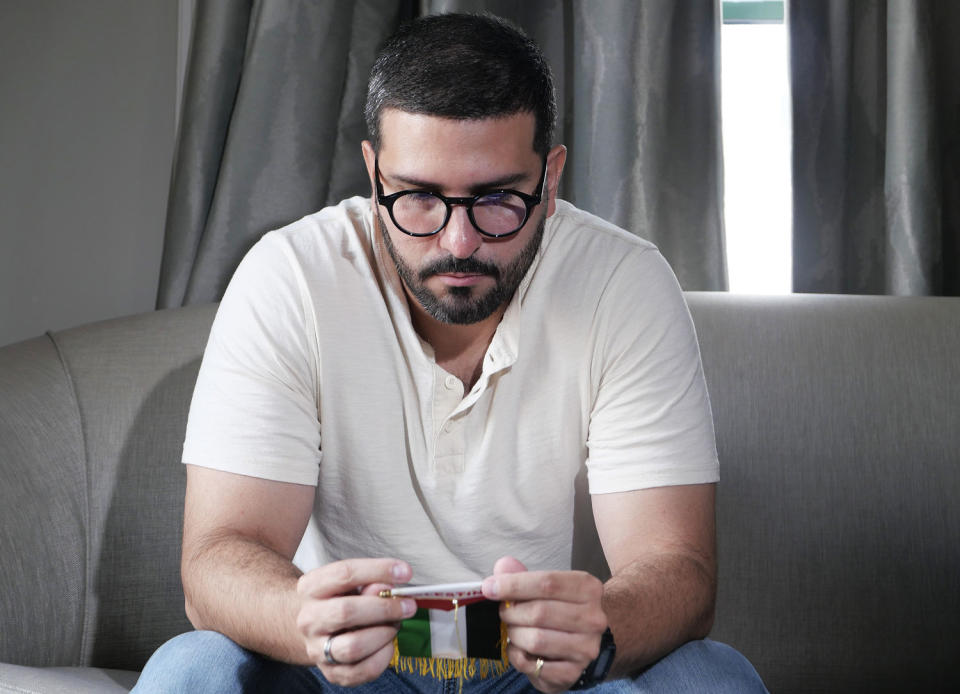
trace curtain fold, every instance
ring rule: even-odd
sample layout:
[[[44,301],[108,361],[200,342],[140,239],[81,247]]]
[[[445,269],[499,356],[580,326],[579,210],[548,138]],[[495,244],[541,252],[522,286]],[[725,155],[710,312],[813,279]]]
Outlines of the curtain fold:
[[[167,220],[157,308],[218,301],[242,256],[264,233],[369,187],[360,155],[360,142],[365,135],[363,112],[367,76],[378,46],[398,25],[405,4],[389,0],[306,2],[299,0],[236,0],[229,2],[199,1],[197,8]]]
[[[560,114],[557,139],[570,147],[562,196],[659,245],[685,289],[725,289],[719,122],[719,8],[716,0],[660,0],[589,2],[570,0],[420,0],[324,0],[237,0],[229,3],[198,0],[167,220],[157,308],[219,300],[239,260],[263,233],[353,194],[370,195],[358,143],[366,136],[363,112],[367,76],[379,44],[404,20],[415,15],[451,11],[489,11],[516,22],[539,43],[554,69]]]
[[[949,0],[807,0],[789,3],[794,165],[794,291],[809,292],[920,295],[960,295],[960,180],[957,163],[960,159],[960,51],[955,35],[960,26],[960,4]]]
[[[659,2],[622,2],[616,12],[607,4],[574,2],[570,13],[571,57],[567,88],[572,123],[567,128],[571,147],[569,177],[571,201],[655,243],[673,268],[685,290],[725,290],[727,286],[723,217],[719,55],[720,9],[714,1]]]

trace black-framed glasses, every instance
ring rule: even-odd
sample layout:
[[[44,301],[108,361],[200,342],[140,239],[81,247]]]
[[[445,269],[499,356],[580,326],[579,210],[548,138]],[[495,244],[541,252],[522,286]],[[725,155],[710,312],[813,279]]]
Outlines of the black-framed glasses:
[[[510,189],[498,189],[467,197],[448,197],[432,191],[416,190],[404,190],[385,196],[380,178],[378,158],[374,159],[378,203],[386,207],[395,226],[402,232],[415,237],[431,236],[442,230],[449,222],[454,204],[466,206],[469,219],[478,232],[488,237],[501,238],[514,234],[522,228],[528,219],[533,208],[541,203],[545,184],[546,160],[544,156],[542,172],[534,195]]]

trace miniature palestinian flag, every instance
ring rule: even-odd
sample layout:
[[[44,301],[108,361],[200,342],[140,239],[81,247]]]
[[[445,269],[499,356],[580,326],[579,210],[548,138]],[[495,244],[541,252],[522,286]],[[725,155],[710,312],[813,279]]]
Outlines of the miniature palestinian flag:
[[[488,677],[501,674],[508,669],[505,629],[499,618],[499,603],[487,600],[482,594],[479,583],[470,583],[398,588],[380,594],[385,597],[413,597],[417,602],[418,610],[412,618],[403,621],[395,641],[395,653],[390,665],[400,671],[428,674],[438,678]]]

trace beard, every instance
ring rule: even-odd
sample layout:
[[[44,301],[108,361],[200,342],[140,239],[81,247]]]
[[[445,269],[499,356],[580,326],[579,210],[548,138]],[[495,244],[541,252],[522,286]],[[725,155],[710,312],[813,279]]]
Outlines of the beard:
[[[436,260],[416,270],[400,256],[393,244],[383,219],[378,210],[376,217],[385,246],[404,284],[428,314],[436,320],[444,323],[462,325],[477,323],[487,318],[511,300],[538,253],[544,232],[546,217],[541,218],[531,239],[513,260],[503,266],[473,258],[457,258],[450,256]],[[495,281],[493,287],[485,290],[469,286],[449,286],[439,295],[426,286],[425,282],[432,276],[447,273],[474,273],[489,276]]]

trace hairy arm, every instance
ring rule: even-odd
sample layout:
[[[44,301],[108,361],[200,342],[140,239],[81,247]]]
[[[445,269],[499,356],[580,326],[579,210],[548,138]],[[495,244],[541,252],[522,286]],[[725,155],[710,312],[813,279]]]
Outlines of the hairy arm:
[[[386,668],[394,651],[392,643],[400,621],[413,615],[417,607],[413,600],[383,600],[378,591],[410,580],[413,571],[407,562],[388,558],[356,558],[333,562],[303,574],[291,563],[313,509],[315,487],[264,480],[188,465],[182,567],[187,616],[196,628],[218,631],[245,648],[288,663],[318,666],[332,683],[351,687],[378,678]],[[336,663],[325,660],[324,648],[335,636],[337,644],[329,650]]]
[[[592,500],[597,529],[612,576],[604,585],[602,604],[617,645],[617,654],[610,677],[631,675],[689,641],[705,637],[712,627],[716,587],[715,514],[715,484],[655,488],[612,494],[593,495]]]
[[[296,590],[301,572],[291,562],[312,512],[315,487],[265,480],[188,465],[181,570],[187,616],[195,628],[221,632],[242,646],[282,661],[301,664],[314,664],[307,654],[303,637],[297,629],[297,619],[302,601]]]

